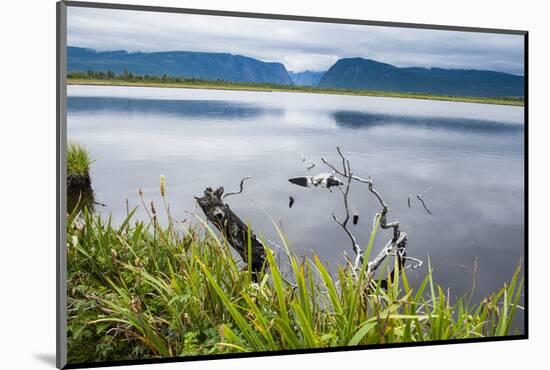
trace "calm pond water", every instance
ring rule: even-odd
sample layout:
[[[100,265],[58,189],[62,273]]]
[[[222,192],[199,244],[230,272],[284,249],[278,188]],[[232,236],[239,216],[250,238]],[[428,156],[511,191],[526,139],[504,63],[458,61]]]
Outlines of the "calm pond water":
[[[236,190],[242,176],[251,176],[243,194],[226,198],[236,213],[269,239],[278,241],[277,234],[265,211],[282,224],[296,251],[304,254],[314,252],[333,266],[344,261],[343,252],[353,255],[348,237],[331,218],[331,212],[341,216],[344,212],[341,192],[302,188],[287,182],[289,178],[308,174],[307,164],[301,162],[301,152],[318,164],[309,174],[327,171],[319,159],[322,155],[335,164],[340,164],[335,148],[340,145],[350,160],[354,173],[363,177],[370,176],[392,210],[389,220],[397,219],[409,236],[409,255],[423,259],[425,265],[411,274],[418,278],[425,274],[429,255],[436,279],[455,294],[464,294],[471,289],[474,259],[479,261],[474,298],[479,299],[508,280],[523,253],[524,243],[524,152],[523,107],[403,99],[288,93],[249,92],[182,89],[68,86],[68,137],[85,145],[95,160],[90,174],[97,201],[107,205],[96,209],[120,221],[126,215],[126,197],[132,207],[139,204],[138,189],[142,188],[147,201],[154,200],[160,206],[159,175],[166,175],[168,197],[172,213],[179,220],[191,218],[187,211],[202,213],[195,205],[193,195],[201,195],[206,186]],[[365,185],[353,184],[351,191],[351,208],[360,215],[359,224],[351,228],[362,245],[367,243],[374,214],[380,209]],[[428,215],[414,195],[434,186],[423,198],[433,215]],[[390,236],[388,232],[378,232],[376,250],[380,249]],[[296,200],[292,208],[288,206],[290,195]],[[137,216],[146,219],[146,213],[141,209]],[[406,199],[412,194],[411,209]]]

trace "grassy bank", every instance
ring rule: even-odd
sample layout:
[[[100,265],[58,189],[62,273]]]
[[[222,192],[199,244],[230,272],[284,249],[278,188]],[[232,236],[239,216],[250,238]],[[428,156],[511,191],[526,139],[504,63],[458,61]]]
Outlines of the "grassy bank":
[[[445,289],[434,283],[430,269],[423,281],[413,285],[405,274],[397,270],[387,290],[382,289],[376,281],[370,281],[346,267],[340,267],[335,275],[329,272],[325,263],[316,257],[305,259],[290,252],[281,234],[281,249],[267,250],[267,264],[255,282],[245,263],[236,259],[226,241],[220,239],[199,217],[195,226],[184,225],[173,220],[163,227],[157,221],[157,213],[161,207],[147,206],[150,219],[148,223],[134,220],[134,209],[120,225],[84,210],[68,216],[67,230],[68,290],[68,356],[71,363],[108,360],[118,360],[307,348],[315,348],[500,336],[515,333],[512,323],[523,291],[522,273],[518,267],[507,285],[489,295],[481,302],[471,305],[467,297],[450,300]],[[377,253],[380,246],[372,245],[379,226],[376,222],[366,252],[366,261],[370,252]]]
[[[86,208],[93,211],[95,202],[93,190],[91,186],[90,170],[90,166],[93,161],[90,157],[89,153],[85,147],[77,143],[69,141],[67,147],[66,159],[67,163],[67,211],[72,211],[76,206],[80,209]]]
[[[327,89],[303,86],[294,86],[265,83],[241,83],[218,80],[205,80],[190,78],[147,76],[134,75],[130,74],[122,75],[95,72],[81,73],[72,72],[68,74],[67,84],[73,85],[131,86],[148,87],[183,88],[213,89],[224,90],[237,90],[267,92],[294,92],[328,94],[384,97],[421,99],[450,101],[506,105],[523,106],[524,102],[522,98],[480,97],[468,97],[415,93],[407,93],[371,90]]]
[[[78,143],[72,142],[68,142],[66,155],[67,165],[67,183],[69,187],[82,186],[90,186],[90,177],[89,172],[92,161],[86,148]]]

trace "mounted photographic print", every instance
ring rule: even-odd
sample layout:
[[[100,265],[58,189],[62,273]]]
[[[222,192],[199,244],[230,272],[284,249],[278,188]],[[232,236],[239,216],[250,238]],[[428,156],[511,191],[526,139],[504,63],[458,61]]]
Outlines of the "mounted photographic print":
[[[527,338],[527,32],[247,13],[73,2],[60,2],[58,14],[58,367],[65,368],[364,349]]]

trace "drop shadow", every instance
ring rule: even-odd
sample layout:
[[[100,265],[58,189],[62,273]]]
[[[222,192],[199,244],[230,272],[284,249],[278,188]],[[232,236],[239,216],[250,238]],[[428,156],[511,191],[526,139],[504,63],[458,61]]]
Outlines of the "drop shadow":
[[[56,366],[56,355],[52,353],[42,353],[38,354],[34,354],[34,358],[45,364],[55,368]]]

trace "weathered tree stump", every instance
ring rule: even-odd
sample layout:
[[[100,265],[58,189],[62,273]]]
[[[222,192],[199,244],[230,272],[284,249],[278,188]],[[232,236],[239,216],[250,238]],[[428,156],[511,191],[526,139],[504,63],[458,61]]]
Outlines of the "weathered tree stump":
[[[215,190],[210,187],[206,188],[202,197],[194,197],[205,214],[208,220],[219,230],[229,243],[239,254],[244,262],[248,263],[248,227],[230,208],[223,200],[222,196],[225,189],[222,186]],[[265,252],[263,243],[258,239],[254,233],[250,230],[251,250],[251,259],[250,263],[252,272],[256,273],[261,270],[265,259]]]

